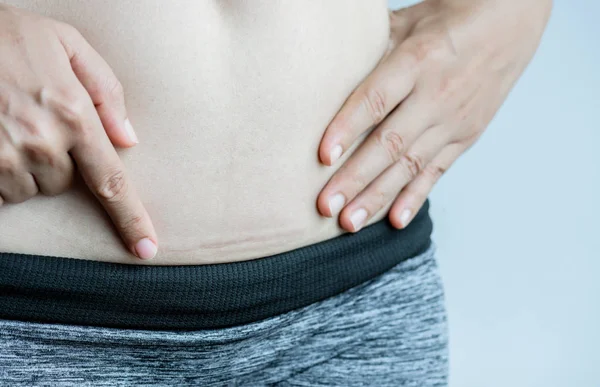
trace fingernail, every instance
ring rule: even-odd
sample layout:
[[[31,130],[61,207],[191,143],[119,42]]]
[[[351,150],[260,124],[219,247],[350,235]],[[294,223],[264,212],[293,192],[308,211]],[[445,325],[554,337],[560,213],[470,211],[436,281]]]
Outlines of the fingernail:
[[[144,238],[137,242],[135,246],[135,250],[138,257],[142,259],[151,259],[155,257],[157,253],[157,247],[149,238]]]
[[[341,157],[343,150],[341,146],[342,145],[335,145],[330,152],[330,163],[333,164]]]
[[[401,224],[403,228],[407,226],[412,213],[410,209],[406,209],[401,213],[400,220]]]
[[[332,196],[329,200],[329,209],[332,217],[336,215],[340,212],[343,207],[345,203],[345,198],[343,194],[339,193]]]
[[[354,231],[358,231],[364,224],[365,221],[367,217],[367,212],[364,208],[360,208],[353,213],[350,218],[352,224],[354,228]]]
[[[126,132],[131,141],[137,144],[138,143],[139,143],[138,139],[132,126],[129,119],[126,119],[124,124]]]

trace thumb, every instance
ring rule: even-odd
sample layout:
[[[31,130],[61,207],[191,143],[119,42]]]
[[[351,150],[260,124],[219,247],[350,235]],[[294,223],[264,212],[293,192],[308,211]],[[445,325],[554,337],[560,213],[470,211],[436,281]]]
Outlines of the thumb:
[[[123,87],[110,67],[106,62],[75,28],[70,28],[61,35],[61,40],[69,57],[73,71],[90,96],[95,106],[106,133],[114,145],[120,147],[131,147],[138,143],[138,139],[128,118],[125,104]]]

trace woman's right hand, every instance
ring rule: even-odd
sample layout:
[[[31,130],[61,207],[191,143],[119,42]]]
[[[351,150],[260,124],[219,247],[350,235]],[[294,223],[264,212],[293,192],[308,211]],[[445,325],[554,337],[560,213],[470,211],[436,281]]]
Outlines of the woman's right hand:
[[[157,238],[149,216],[128,178],[123,165],[113,146],[130,147],[138,142],[127,117],[122,87],[108,65],[74,27],[12,7],[0,5],[0,202],[17,203],[27,200],[37,194],[54,195],[64,192],[72,181],[75,163],[86,184],[108,212],[129,250],[139,258],[153,258],[157,251]]]

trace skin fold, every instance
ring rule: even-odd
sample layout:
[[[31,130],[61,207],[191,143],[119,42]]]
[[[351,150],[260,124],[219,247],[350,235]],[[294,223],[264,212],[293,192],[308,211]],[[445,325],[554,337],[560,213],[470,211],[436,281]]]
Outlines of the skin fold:
[[[428,0],[410,8],[388,13],[385,1],[278,2],[208,1],[182,1],[174,4],[153,0],[140,6],[108,0],[72,3],[65,0],[11,0],[0,6],[0,193],[0,250],[135,264],[203,264],[245,260],[285,251],[355,231],[387,216],[396,228],[406,227],[444,171],[481,135],[535,52],[552,7],[549,0],[504,1]]]

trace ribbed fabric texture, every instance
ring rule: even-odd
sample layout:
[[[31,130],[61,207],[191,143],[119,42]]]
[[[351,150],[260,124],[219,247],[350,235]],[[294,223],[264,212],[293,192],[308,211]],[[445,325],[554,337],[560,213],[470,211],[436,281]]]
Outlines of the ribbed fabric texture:
[[[426,202],[411,224],[403,230],[394,229],[386,218],[354,234],[344,234],[333,239],[269,257],[234,263],[190,266],[140,266],[53,257],[0,253],[0,318],[17,320],[138,329],[187,330],[221,328],[254,322],[299,308],[338,294],[382,274],[402,261],[423,253],[431,244],[432,225]]]
[[[112,387],[157,386],[248,387],[329,386],[352,387],[448,387],[448,335],[442,283],[435,258],[434,244],[425,253],[400,263],[380,276],[325,300],[260,321],[229,328],[188,331],[164,331],[125,329],[28,322],[0,319],[0,387]]]

